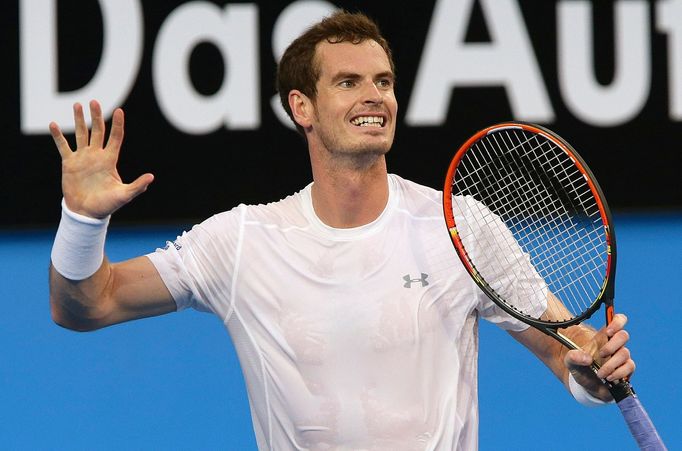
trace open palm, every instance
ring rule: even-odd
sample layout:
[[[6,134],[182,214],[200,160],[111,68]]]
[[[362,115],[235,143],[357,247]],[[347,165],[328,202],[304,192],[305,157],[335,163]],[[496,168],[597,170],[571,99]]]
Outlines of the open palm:
[[[65,201],[70,210],[83,215],[95,218],[103,218],[111,214],[143,192],[153,180],[153,175],[148,173],[142,175],[130,184],[123,183],[116,167],[124,133],[124,115],[121,108],[114,110],[111,131],[105,147],[104,142],[105,126],[101,108],[98,102],[93,100],[89,104],[92,121],[91,133],[86,125],[82,106],[76,102],[74,112],[76,143],[77,149],[73,151],[57,124],[53,122],[50,125],[50,131],[62,158],[62,189]]]

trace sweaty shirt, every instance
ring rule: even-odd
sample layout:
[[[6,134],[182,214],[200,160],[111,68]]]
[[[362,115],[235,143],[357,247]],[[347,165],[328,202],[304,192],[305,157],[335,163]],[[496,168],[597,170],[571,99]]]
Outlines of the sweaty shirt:
[[[245,377],[256,439],[260,450],[475,450],[478,444],[477,361],[478,346],[477,323],[480,316],[510,330],[523,330],[526,326],[505,314],[482,293],[467,274],[452,247],[442,215],[442,193],[389,174],[389,199],[383,212],[374,222],[353,229],[334,229],[321,222],[312,208],[311,185],[283,200],[265,205],[242,205],[203,221],[162,249],[148,255],[177,303],[178,310],[190,307],[214,313],[223,320],[235,346]]]

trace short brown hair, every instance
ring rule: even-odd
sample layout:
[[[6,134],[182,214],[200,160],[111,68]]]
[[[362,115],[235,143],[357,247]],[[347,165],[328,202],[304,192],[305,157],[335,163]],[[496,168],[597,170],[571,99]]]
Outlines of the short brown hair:
[[[315,99],[316,93],[316,83],[320,74],[320,68],[315,56],[317,44],[325,40],[332,44],[343,42],[358,44],[368,40],[374,40],[383,48],[387,55],[391,70],[395,72],[394,64],[391,50],[387,41],[382,35],[376,23],[364,14],[344,11],[338,11],[309,28],[306,32],[291,43],[284,53],[279,63],[277,71],[277,87],[282,105],[300,133],[303,134],[303,128],[295,122],[288,100],[288,95],[291,90],[297,89],[310,98]]]

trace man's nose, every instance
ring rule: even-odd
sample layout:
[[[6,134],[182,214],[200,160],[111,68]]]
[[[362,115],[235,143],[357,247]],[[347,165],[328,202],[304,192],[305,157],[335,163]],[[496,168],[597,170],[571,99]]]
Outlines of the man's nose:
[[[367,83],[366,84],[363,91],[363,103],[370,104],[379,104],[383,103],[383,97],[381,92],[378,88],[376,84],[372,81]]]

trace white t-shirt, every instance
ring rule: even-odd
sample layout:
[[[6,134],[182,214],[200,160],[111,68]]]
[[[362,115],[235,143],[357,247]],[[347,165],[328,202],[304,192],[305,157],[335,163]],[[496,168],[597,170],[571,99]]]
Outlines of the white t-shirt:
[[[475,450],[478,444],[477,363],[477,323],[479,315],[510,330],[523,330],[526,326],[508,316],[492,303],[472,281],[453,250],[442,215],[441,193],[389,174],[389,200],[383,213],[372,223],[353,229],[334,229],[322,223],[313,211],[310,187],[271,205],[241,206],[212,217],[149,256],[181,310],[188,307],[212,312],[222,319],[234,342],[246,381],[254,427],[259,449],[362,450]]]

